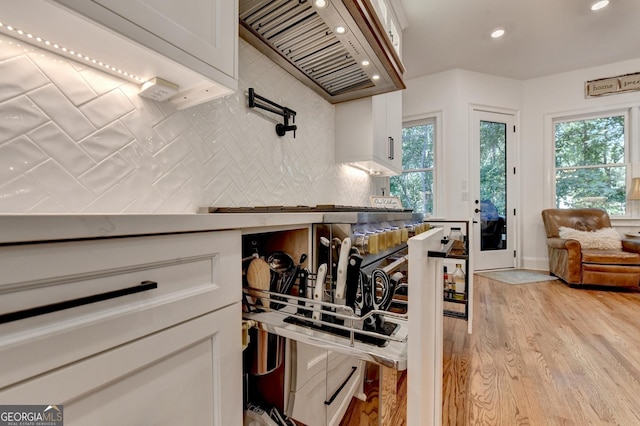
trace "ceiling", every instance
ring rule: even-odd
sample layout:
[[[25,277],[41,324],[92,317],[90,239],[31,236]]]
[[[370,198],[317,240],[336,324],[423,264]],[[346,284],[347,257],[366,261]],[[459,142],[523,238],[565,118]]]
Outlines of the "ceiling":
[[[406,68],[405,80],[457,68],[523,80],[640,57],[640,0],[612,0],[607,8],[594,12],[590,10],[591,0],[401,0],[405,10],[408,26],[403,32],[403,62]],[[491,39],[490,32],[497,27],[503,27],[507,33],[500,39]]]

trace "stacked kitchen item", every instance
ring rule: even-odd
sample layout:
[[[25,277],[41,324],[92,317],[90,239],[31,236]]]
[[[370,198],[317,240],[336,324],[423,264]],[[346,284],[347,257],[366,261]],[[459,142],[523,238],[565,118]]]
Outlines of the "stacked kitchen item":
[[[263,312],[279,313],[278,321],[349,339],[351,347],[357,341],[382,348],[396,339],[396,330],[406,320],[408,291],[407,286],[407,239],[428,229],[421,215],[410,212],[373,209],[356,210],[342,207],[324,210],[311,206],[310,211],[323,211],[323,222],[312,224],[312,249],[310,267],[303,267],[308,255],[303,252],[298,261],[295,254],[281,250],[255,255],[245,272],[248,285],[245,291],[246,311],[251,314]],[[280,207],[268,209],[272,212],[302,211],[301,207],[292,208]],[[255,319],[268,324],[274,315]]]
[[[421,216],[403,213],[357,212],[341,212],[337,214],[325,213],[323,223],[314,225],[314,241],[317,273],[314,278],[311,295],[313,310],[286,317],[285,322],[312,328],[334,334],[353,338],[362,342],[384,347],[388,341],[383,337],[393,335],[399,323],[384,320],[390,315],[392,308],[395,313],[406,314],[407,310],[406,262],[407,250],[406,243],[409,237],[426,229]]]

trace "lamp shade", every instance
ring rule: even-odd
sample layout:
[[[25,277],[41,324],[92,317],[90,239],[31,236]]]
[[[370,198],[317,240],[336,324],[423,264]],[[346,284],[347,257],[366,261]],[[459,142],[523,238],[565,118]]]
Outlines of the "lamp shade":
[[[628,194],[627,199],[630,200],[640,200],[640,178],[633,178],[632,181],[631,188]]]

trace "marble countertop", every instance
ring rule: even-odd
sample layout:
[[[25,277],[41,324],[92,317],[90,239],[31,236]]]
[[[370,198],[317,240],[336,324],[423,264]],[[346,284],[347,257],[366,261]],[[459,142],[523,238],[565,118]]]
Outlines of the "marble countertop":
[[[22,215],[0,214],[0,244],[42,241],[109,237],[166,233],[209,231],[232,229],[247,229],[259,227],[270,227],[311,224],[322,221],[322,213],[222,213],[218,214],[106,214]]]

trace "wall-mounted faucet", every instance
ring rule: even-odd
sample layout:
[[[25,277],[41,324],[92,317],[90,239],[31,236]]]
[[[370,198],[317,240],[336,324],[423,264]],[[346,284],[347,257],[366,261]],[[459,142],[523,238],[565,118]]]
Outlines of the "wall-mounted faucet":
[[[249,108],[258,108],[283,116],[284,120],[284,124],[280,123],[276,124],[276,134],[282,137],[289,131],[294,131],[293,136],[295,139],[295,134],[297,127],[295,124],[291,125],[288,123],[290,118],[294,124],[295,122],[296,112],[286,107],[281,106],[261,96],[256,94],[253,88],[248,88]],[[256,100],[266,103],[262,104],[256,101]]]

